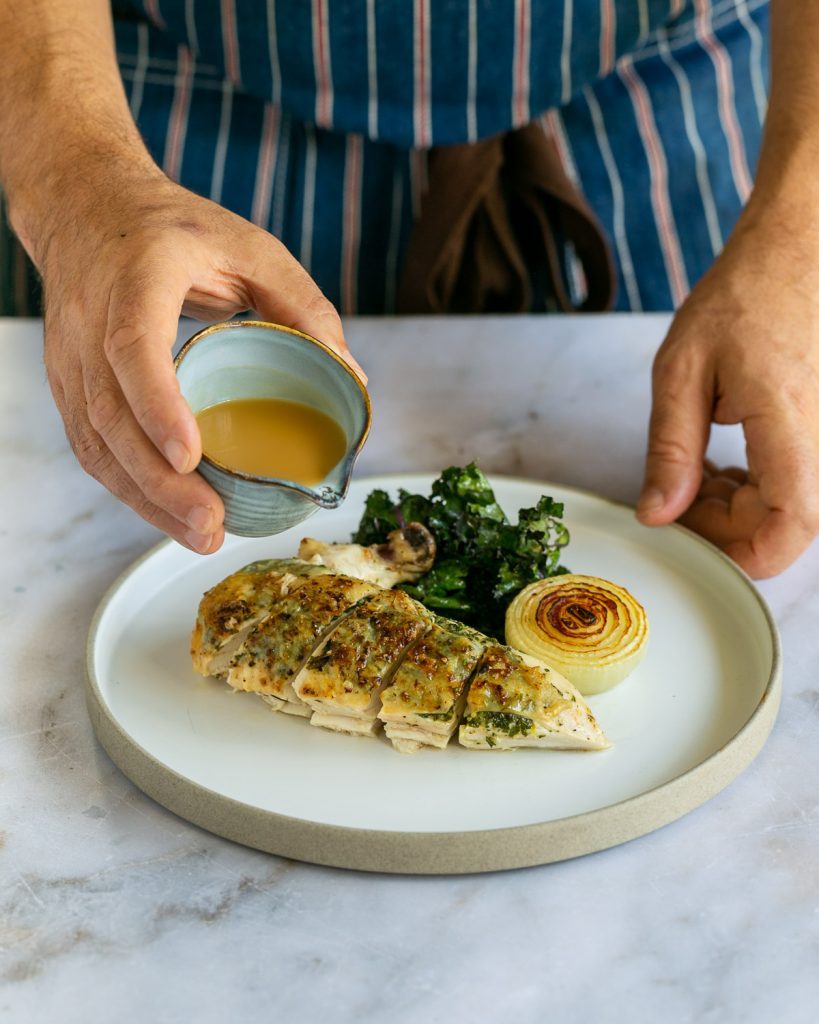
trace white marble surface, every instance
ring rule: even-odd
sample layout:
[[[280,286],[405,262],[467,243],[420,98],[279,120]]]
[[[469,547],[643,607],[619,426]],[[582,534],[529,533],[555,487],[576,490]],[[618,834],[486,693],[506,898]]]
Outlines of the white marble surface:
[[[90,1022],[355,1021],[364,1024],[486,1020],[530,1022],[815,1022],[819,997],[819,634],[819,551],[815,545],[789,572],[761,586],[782,627],[785,652],[784,700],[778,724],[760,757],[726,791],[684,819],[625,846],[563,864],[487,876],[415,878],[364,875],[289,862],[233,845],[186,824],[141,795],[116,769],[94,741],[82,696],[85,634],[94,608],[111,579],[157,538],[153,531],[100,490],[73,462],[43,380],[38,323],[0,322],[0,625],[4,668],[0,709],[0,1019],[28,1024]],[[486,469],[574,484],[629,501],[636,497],[641,472],[651,356],[665,329],[662,317],[414,321],[360,321],[349,324],[349,339],[371,376],[376,421],[359,473],[436,468],[478,455]],[[722,430],[713,451],[736,459],[742,446],[735,432]]]

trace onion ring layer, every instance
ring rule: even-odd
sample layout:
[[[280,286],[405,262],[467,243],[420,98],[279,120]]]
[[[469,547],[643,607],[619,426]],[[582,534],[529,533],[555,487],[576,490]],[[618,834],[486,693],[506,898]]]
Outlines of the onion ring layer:
[[[509,645],[541,660],[561,673],[584,694],[600,693],[622,681],[636,666],[644,655],[648,637],[648,624],[645,610],[625,588],[597,577],[568,574],[537,581],[524,588],[512,601],[506,613],[506,640]]]

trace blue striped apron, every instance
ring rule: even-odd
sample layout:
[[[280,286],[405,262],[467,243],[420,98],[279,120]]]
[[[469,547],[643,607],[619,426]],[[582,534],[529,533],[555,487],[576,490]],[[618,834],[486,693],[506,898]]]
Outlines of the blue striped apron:
[[[569,176],[585,194],[611,240],[618,277],[618,310],[674,309],[719,252],[749,194],[766,105],[768,4],[763,0],[390,0],[117,0],[132,16],[116,20],[117,49],[131,108],[153,155],[170,176],[273,232],[295,254],[344,313],[391,312],[403,256],[425,187],[426,152],[433,145],[469,141],[535,121],[553,138]]]

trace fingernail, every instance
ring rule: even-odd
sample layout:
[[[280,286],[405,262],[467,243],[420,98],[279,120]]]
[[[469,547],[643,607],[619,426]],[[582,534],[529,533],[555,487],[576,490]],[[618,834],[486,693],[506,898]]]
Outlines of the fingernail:
[[[208,529],[211,524],[212,514],[212,509],[205,506],[195,506],[186,518],[186,523],[192,530],[201,535],[208,536]]]
[[[636,510],[639,515],[653,513],[658,511],[664,506],[665,502],[664,496],[660,490],[656,488],[648,488],[642,493],[636,506]]]
[[[212,542],[212,535],[199,533],[194,530],[190,530],[185,533],[185,539],[188,544],[197,551],[204,554],[209,548]]]
[[[175,439],[171,439],[165,444],[164,453],[167,460],[177,472],[182,473],[187,472],[190,464],[191,458],[190,452],[182,443]]]

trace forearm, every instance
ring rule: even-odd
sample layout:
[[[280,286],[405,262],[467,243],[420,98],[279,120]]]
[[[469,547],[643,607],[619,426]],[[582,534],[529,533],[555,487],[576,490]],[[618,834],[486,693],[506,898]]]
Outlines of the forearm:
[[[83,194],[91,201],[100,178],[118,164],[136,169],[153,166],[132,119],[117,66],[109,1],[101,0],[28,0],[24,6],[13,0],[0,0],[0,89],[0,179],[7,197],[12,224],[37,264],[42,264],[49,222],[66,203],[83,204]]]
[[[751,207],[774,203],[784,211],[792,209],[797,216],[807,217],[815,210],[814,222],[819,222],[819,63],[815,60],[819,47],[819,4],[807,4],[802,0],[771,0],[771,83],[769,107]]]

